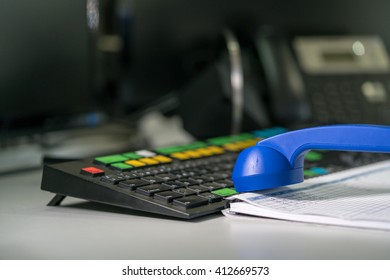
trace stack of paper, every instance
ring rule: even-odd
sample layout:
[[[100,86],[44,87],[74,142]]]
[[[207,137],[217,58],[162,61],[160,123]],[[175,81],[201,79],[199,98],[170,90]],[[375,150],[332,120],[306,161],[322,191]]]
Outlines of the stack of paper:
[[[225,210],[224,215],[244,214],[279,219],[304,222],[326,224],[371,228],[390,230],[390,160],[379,163],[373,164],[307,180],[305,182],[287,187],[282,187],[270,190],[253,193],[244,193],[231,197],[230,209]]]

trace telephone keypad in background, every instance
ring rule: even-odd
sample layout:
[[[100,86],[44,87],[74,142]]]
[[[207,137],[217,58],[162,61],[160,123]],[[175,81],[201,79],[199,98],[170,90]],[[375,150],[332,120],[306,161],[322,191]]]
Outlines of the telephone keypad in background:
[[[370,100],[366,98],[367,93],[362,92],[362,85],[369,80],[358,79],[352,80],[342,80],[339,78],[332,78],[328,83],[322,78],[318,78],[318,81],[310,83],[307,88],[307,93],[312,111],[312,117],[314,121],[325,123],[375,123],[390,124],[390,104],[388,96],[389,90],[385,88],[385,83],[378,79],[371,83],[381,90],[381,94],[385,96],[375,99],[375,96]],[[377,84],[384,85],[382,89]],[[375,86],[372,91],[376,90]]]

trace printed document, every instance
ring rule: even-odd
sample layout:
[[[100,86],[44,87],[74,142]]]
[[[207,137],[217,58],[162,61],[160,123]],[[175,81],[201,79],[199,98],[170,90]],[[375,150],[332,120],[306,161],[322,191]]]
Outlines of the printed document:
[[[225,211],[224,215],[245,214],[270,218],[304,222],[381,229],[390,231],[390,161],[386,161],[306,180],[302,183],[259,192],[238,194],[230,198],[231,202],[230,208]]]

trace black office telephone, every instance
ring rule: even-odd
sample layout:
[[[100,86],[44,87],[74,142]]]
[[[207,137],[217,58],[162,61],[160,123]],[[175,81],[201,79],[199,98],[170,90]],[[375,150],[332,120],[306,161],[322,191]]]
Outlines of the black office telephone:
[[[256,49],[259,54],[269,92],[271,111],[276,121],[286,124],[292,121],[311,121],[325,123],[377,123],[390,124],[390,64],[387,52],[381,39],[376,36],[296,36],[289,40],[285,38],[261,32],[255,39]]]
[[[383,42],[379,36],[327,36],[282,36],[278,33],[263,29],[253,37],[251,47],[240,47],[242,68],[243,92],[243,128],[248,129],[270,125],[282,125],[286,126],[309,123],[322,124],[349,123],[365,123],[390,124],[390,60]],[[197,104],[197,100],[207,104],[207,99],[214,95],[214,103],[210,106],[215,110],[205,109],[206,117],[186,122],[188,115],[184,114],[185,127],[199,137],[206,130],[205,136],[212,135],[214,130],[218,134],[228,133],[230,106],[234,107],[234,96],[235,92],[230,79],[234,79],[231,57],[228,52],[202,76],[202,80],[197,80],[183,91],[183,104],[186,111],[192,110],[185,105],[185,98],[190,97],[191,101],[188,105],[193,106]],[[225,123],[213,128],[212,118],[217,117],[219,122],[224,119]],[[262,118],[254,118],[252,113],[257,110],[263,112]],[[218,102],[218,91],[222,92],[224,102]],[[204,106],[200,102],[198,107]],[[258,95],[254,100],[253,95]],[[219,86],[214,85],[219,82]],[[202,98],[203,93],[206,98]]]

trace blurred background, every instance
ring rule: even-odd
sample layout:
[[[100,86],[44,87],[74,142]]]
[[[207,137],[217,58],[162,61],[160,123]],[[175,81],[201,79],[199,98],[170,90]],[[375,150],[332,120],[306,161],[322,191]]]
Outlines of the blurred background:
[[[297,127],[338,123],[367,123],[390,124],[390,68],[388,54],[390,46],[390,2],[385,0],[336,0],[320,1],[298,0],[243,0],[239,1],[171,0],[37,0],[33,2],[25,0],[1,0],[0,5],[0,134],[1,159],[0,170],[10,170],[10,161],[27,166],[40,164],[42,156],[51,159],[77,158],[136,148],[177,143],[273,126]]]

